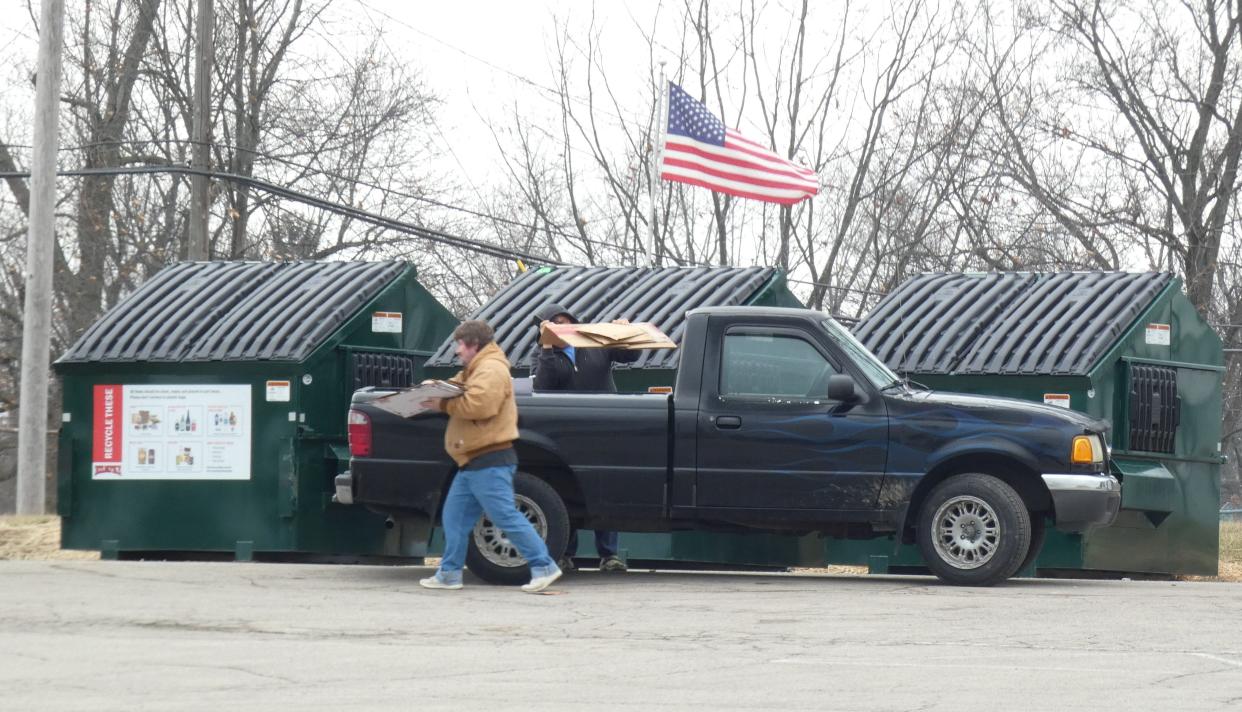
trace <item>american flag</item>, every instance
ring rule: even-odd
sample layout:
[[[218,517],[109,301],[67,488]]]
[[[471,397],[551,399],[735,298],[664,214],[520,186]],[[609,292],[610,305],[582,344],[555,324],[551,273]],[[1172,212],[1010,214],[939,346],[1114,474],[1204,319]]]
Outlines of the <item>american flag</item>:
[[[663,153],[660,162],[661,177],[667,180],[690,184],[739,197],[789,205],[818,194],[818,178],[813,171],[782,158],[770,149],[743,136],[736,131],[729,129],[702,104],[692,98],[676,84],[670,83],[667,128]]]

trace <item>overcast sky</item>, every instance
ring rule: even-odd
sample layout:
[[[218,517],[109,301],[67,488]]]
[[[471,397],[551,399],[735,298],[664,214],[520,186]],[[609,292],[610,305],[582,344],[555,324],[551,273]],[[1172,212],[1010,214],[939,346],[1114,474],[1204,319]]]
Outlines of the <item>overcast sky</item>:
[[[404,0],[332,0],[321,36],[308,39],[327,51],[330,44],[347,53],[379,35],[387,52],[411,66],[443,102],[438,113],[439,146],[446,153],[440,170],[465,171],[479,185],[486,184],[497,157],[488,122],[503,124],[515,104],[527,115],[546,115],[550,120],[559,113],[550,89],[556,84],[551,66],[555,53],[554,28],[558,20],[585,29],[593,11],[600,26],[608,27],[604,38],[608,61],[617,68],[608,75],[620,93],[633,93],[635,115],[644,116],[649,109],[649,91],[642,84],[646,71],[647,50],[637,24],[649,27],[661,6],[658,2],[599,3],[546,0],[527,2],[476,0],[461,3],[411,2]],[[27,70],[34,65],[38,39],[30,19],[29,1],[38,12],[38,0],[0,0],[0,11],[7,20],[0,27],[0,87],[5,92],[8,115],[0,114],[0,130],[13,142],[28,142],[28,116],[12,115],[13,94],[24,93],[33,101]],[[79,2],[67,1],[71,9]]]
[[[498,156],[487,123],[506,124],[515,104],[527,115],[545,116],[554,124],[560,110],[551,88],[555,86],[555,26],[562,23],[585,30],[594,11],[597,25],[609,28],[603,38],[610,81],[621,96],[632,94],[634,119],[642,120],[649,110],[650,92],[642,83],[646,75],[648,53],[638,25],[649,27],[660,5],[656,2],[602,3],[562,0],[523,2],[491,0],[463,3],[415,3],[396,0],[338,0],[338,9],[355,8],[371,21],[383,24],[383,35],[394,54],[409,59],[435,93],[444,99],[439,125],[452,149],[451,161],[459,161],[476,182],[486,180]],[[617,117],[602,116],[607,121],[620,121]]]

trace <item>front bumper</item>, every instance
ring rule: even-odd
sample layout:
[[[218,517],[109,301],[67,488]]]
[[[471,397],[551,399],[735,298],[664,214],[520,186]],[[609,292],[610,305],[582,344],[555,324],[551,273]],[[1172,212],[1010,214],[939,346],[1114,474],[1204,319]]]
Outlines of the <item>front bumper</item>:
[[[1093,527],[1110,525],[1115,519],[1121,506],[1121,485],[1115,476],[1102,472],[1087,474],[1043,474],[1042,478],[1052,497],[1057,528],[1066,531],[1084,531]]]

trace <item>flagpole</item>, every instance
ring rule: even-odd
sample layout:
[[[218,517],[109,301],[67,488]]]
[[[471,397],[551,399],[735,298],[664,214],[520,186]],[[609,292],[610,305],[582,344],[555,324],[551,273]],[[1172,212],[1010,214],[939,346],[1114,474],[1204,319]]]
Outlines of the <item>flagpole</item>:
[[[657,104],[655,118],[656,123],[654,137],[651,160],[649,193],[650,203],[649,222],[651,233],[648,255],[651,266],[655,267],[659,264],[658,251],[658,226],[656,221],[660,172],[659,165],[662,152],[663,137],[667,122],[664,116],[665,106],[665,99],[668,90],[665,75],[665,63],[663,59],[660,63],[660,72],[658,84]]]

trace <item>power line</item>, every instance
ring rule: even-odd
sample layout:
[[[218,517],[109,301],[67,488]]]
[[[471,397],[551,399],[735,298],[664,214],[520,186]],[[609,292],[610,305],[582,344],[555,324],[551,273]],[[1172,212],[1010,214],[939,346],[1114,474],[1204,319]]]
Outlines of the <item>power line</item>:
[[[456,205],[382,185],[359,178],[338,173],[319,166],[299,162],[255,149],[247,149],[216,141],[209,145],[245,153],[291,167],[311,171],[324,176],[350,182],[392,195],[481,218],[494,222],[534,231],[548,231],[565,238],[636,254],[647,254],[640,250],[589,238],[579,234],[570,232],[552,223],[539,224],[527,223]],[[95,142],[63,147],[60,151],[74,151],[106,146],[156,145],[193,145],[195,141],[187,139],[152,139],[112,142]],[[9,144],[9,148],[31,148],[20,144]]]
[[[112,168],[79,169],[58,171],[58,175],[77,177],[119,175],[204,175],[210,178],[235,182],[337,214],[439,243],[502,259],[517,260],[533,264],[548,264],[558,266],[582,266],[549,257],[503,247],[394,219],[283,187],[261,179],[213,170],[200,171],[191,167],[176,165],[142,165]],[[528,224],[411,194],[313,167],[251,151],[256,155],[294,167],[315,170],[323,175],[357,183],[381,191],[502,223],[533,230],[547,230],[561,236],[633,255],[646,255],[645,251],[633,247],[596,240],[548,226]],[[787,282],[880,297],[887,293],[861,290],[787,277]],[[688,259],[665,253],[662,257],[680,267],[714,268],[720,266],[706,262]],[[0,179],[15,178],[29,178],[29,171],[0,172]],[[125,143],[177,143],[172,140]],[[232,146],[225,146],[234,150],[242,150]]]
[[[385,217],[362,209],[340,204],[277,185],[260,179],[212,170],[200,170],[185,166],[159,165],[85,169],[58,171],[58,175],[75,177],[161,174],[200,175],[210,178],[231,181],[357,220],[443,244],[499,258],[565,266],[564,262],[550,258],[510,249]],[[30,174],[24,171],[0,171],[0,178],[28,178]]]
[[[546,222],[542,225],[523,222],[460,206],[370,182],[363,179],[338,173],[319,166],[299,162],[254,149],[246,149],[225,143],[211,142],[212,146],[245,153],[291,167],[311,171],[324,176],[350,182],[393,195],[485,219],[493,222],[534,231],[546,231],[565,238],[637,255],[646,255],[643,250],[593,239],[577,233],[572,233],[553,223]],[[93,142],[60,148],[64,152],[107,146],[158,145],[193,145],[195,141],[187,139],[145,139],[111,142]],[[679,260],[684,265],[713,266],[709,264]],[[8,148],[30,148],[30,146],[19,144],[8,144]],[[66,175],[74,175],[68,172],[61,172]]]

